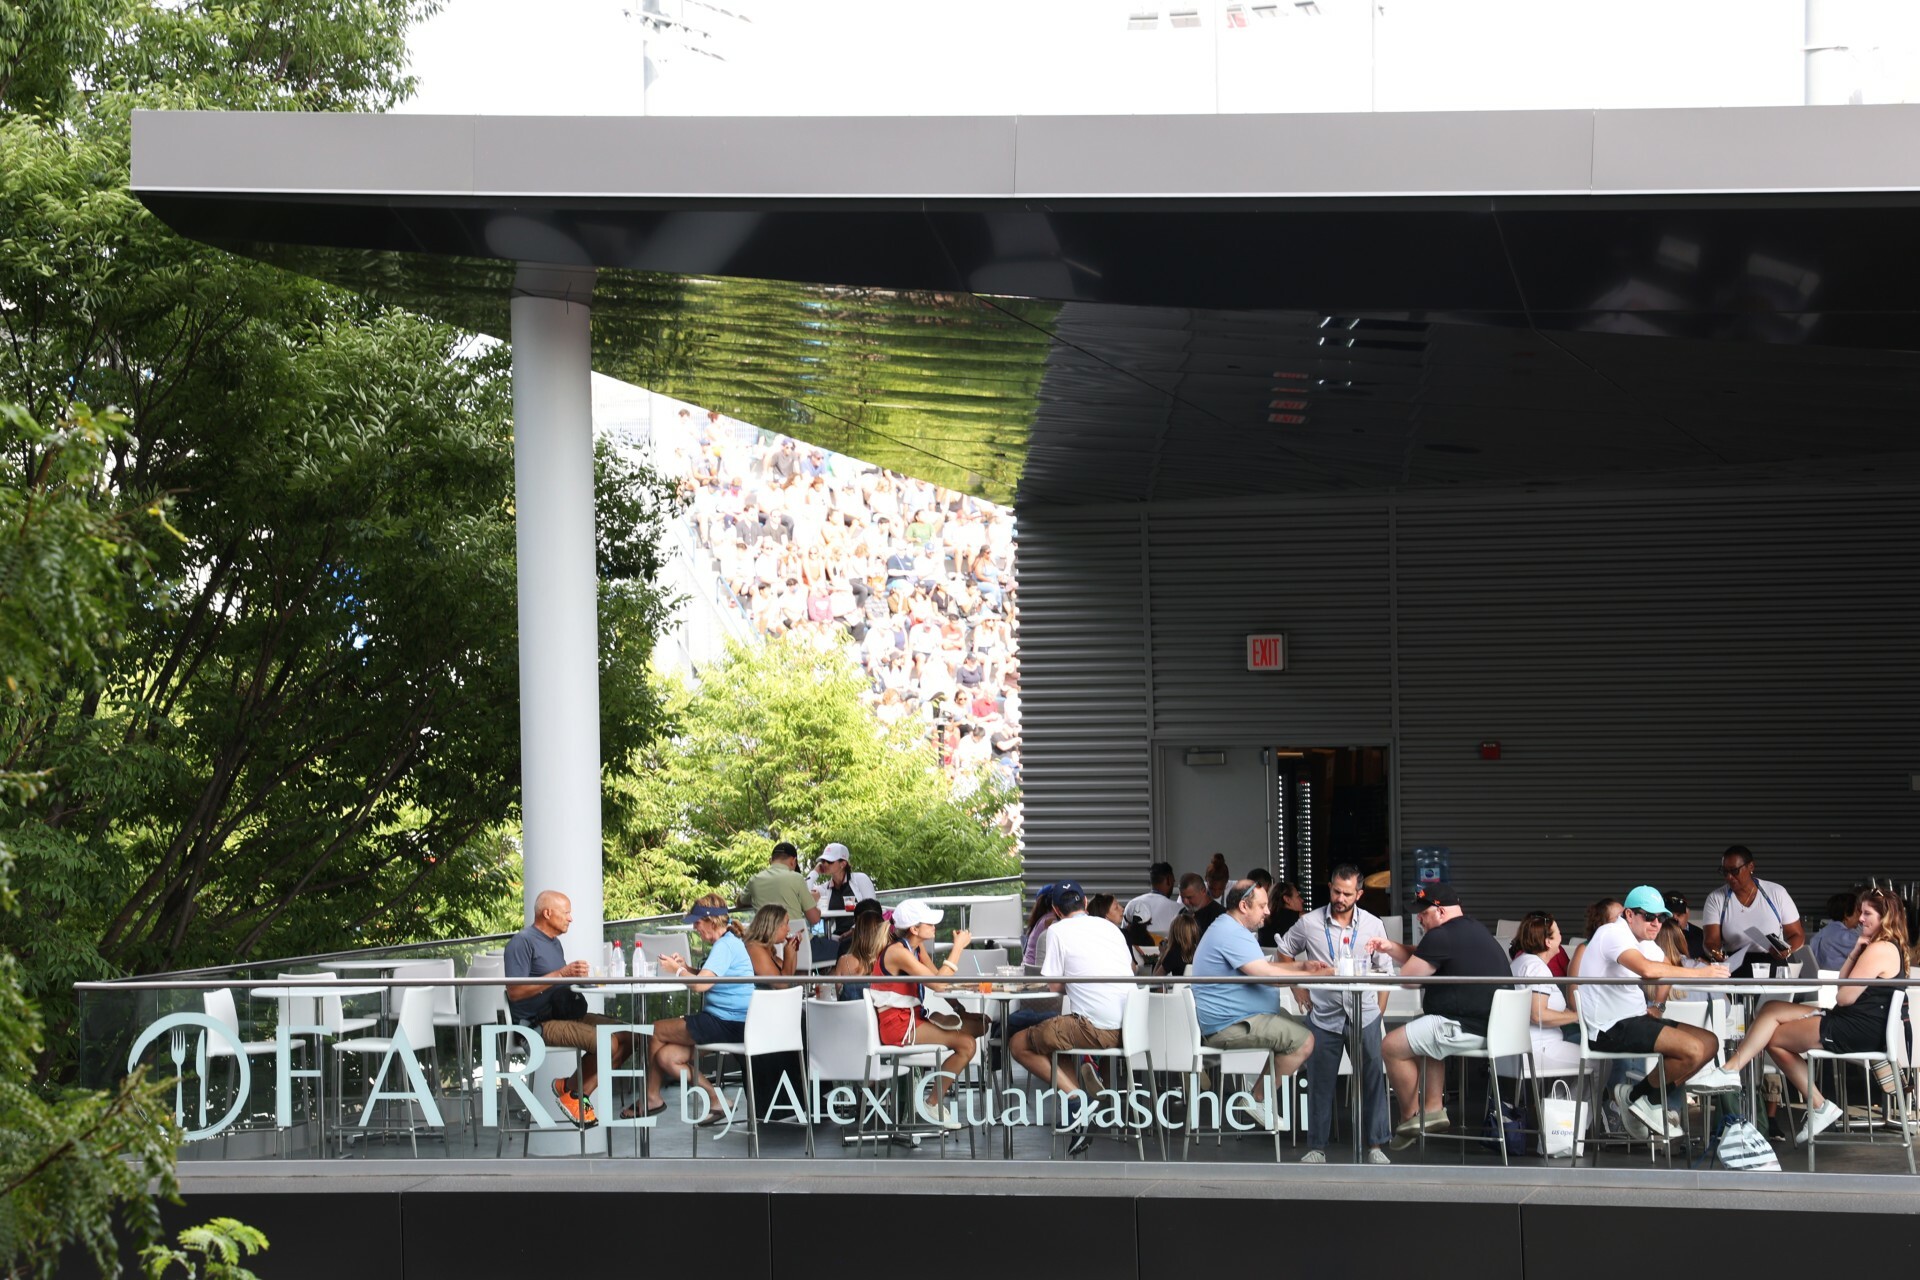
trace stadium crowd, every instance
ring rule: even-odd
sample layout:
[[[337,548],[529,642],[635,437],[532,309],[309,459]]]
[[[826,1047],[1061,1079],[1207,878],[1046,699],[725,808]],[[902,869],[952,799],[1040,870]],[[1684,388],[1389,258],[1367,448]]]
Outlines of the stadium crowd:
[[[658,456],[681,480],[697,545],[710,557],[719,597],[760,637],[788,635],[847,652],[869,682],[863,697],[883,722],[918,721],[939,746],[942,764],[962,787],[984,765],[1014,784],[1019,780],[1020,714],[1014,516],[1004,508],[708,412],[702,420],[683,408],[673,429],[662,434]]]

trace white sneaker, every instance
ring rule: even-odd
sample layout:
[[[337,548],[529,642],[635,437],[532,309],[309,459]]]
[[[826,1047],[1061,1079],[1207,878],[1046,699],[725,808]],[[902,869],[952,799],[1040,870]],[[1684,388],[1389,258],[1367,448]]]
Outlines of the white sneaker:
[[[1743,1087],[1741,1079],[1737,1074],[1715,1064],[1709,1063],[1698,1071],[1686,1084],[1687,1089],[1703,1092],[1737,1091]]]
[[[1317,1149],[1309,1149],[1302,1156],[1298,1163],[1305,1165],[1325,1165],[1327,1161],[1325,1152]]]
[[[1369,1165],[1384,1166],[1392,1163],[1386,1152],[1378,1147],[1369,1149],[1366,1159]]]
[[[1276,1131],[1279,1127],[1278,1117],[1271,1101],[1255,1100],[1247,1109],[1251,1121],[1259,1130],[1270,1133]]]
[[[957,1117],[951,1104],[944,1103],[934,1110],[935,1122],[944,1129],[951,1131],[959,1131],[963,1126]]]
[[[1629,1101],[1623,1097],[1625,1113],[1633,1116],[1651,1133],[1676,1138],[1682,1131],[1669,1113],[1665,1112],[1656,1099],[1649,1097],[1636,1098]],[[1622,1085],[1617,1088],[1624,1090],[1629,1086]]]
[[[1795,1136],[1795,1146],[1802,1146],[1837,1122],[1843,1115],[1841,1108],[1828,1098],[1822,1102],[1821,1107],[1809,1112],[1806,1122]]]

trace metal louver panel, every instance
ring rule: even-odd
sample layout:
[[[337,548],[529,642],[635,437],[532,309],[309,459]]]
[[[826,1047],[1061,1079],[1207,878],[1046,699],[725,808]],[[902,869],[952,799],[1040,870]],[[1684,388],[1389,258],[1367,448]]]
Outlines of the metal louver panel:
[[[1150,857],[1146,652],[1142,623],[1142,526],[1139,516],[1053,522],[1050,512],[1019,515],[1020,611],[1017,636],[1022,670],[1023,788],[1044,801],[1025,807],[1025,875],[1033,885],[1069,876],[1092,891],[1139,885]]]
[[[1159,736],[1247,740],[1279,746],[1385,745],[1390,735],[1388,575],[1389,545],[1385,503],[1353,507],[1318,506],[1294,510],[1159,513],[1148,516],[1152,643],[1152,729]],[[1288,633],[1288,671],[1281,673],[1248,672],[1244,636],[1268,631]]]
[[[1764,877],[1784,883],[1807,915],[1823,914],[1825,897],[1873,873],[1920,877],[1920,802],[1907,780],[1920,761],[1920,509],[1913,493],[1863,491],[1823,495],[1734,491],[1686,499],[1626,496],[1402,506],[1399,513],[1399,674],[1402,706],[1400,850],[1435,843],[1452,848],[1452,877],[1472,913],[1490,919],[1548,908],[1577,936],[1585,903],[1647,882],[1699,902],[1717,884],[1718,853],[1731,842],[1754,848]],[[1500,761],[1478,759],[1481,739],[1501,741]]]
[[[1714,886],[1718,851],[1734,841],[1755,848],[1764,877],[1784,883],[1807,915],[1822,915],[1825,896],[1870,875],[1920,879],[1920,795],[1909,787],[1920,752],[1920,493],[1891,489],[1731,489],[1685,493],[1488,494],[1142,507],[1137,514],[1049,508],[1020,512],[1028,872],[1037,882],[1068,873],[1092,888],[1133,888],[1153,855],[1149,781],[1152,744],[1391,745],[1397,766],[1395,842],[1404,884],[1415,845],[1448,845],[1453,879],[1472,913],[1489,920],[1547,908],[1577,935],[1585,902],[1647,882],[1700,899]],[[1245,672],[1245,634],[1286,631],[1290,670],[1272,677]],[[1481,740],[1501,742],[1501,760],[1479,759]]]

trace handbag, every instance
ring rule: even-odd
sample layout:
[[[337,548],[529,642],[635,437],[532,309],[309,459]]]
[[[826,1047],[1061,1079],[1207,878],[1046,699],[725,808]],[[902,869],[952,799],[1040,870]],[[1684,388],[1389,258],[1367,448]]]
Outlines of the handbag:
[[[585,995],[571,987],[556,989],[549,1006],[547,1020],[576,1021],[585,1017],[590,1009]]]
[[[1483,1124],[1481,1145],[1488,1151],[1498,1153],[1503,1139],[1508,1155],[1527,1155],[1526,1113],[1519,1105],[1508,1103],[1498,1097],[1497,1091],[1489,1091],[1488,1110]]]
[[[1584,1134],[1590,1118],[1590,1106],[1583,1103],[1577,1104],[1564,1080],[1555,1080],[1549,1092],[1541,1100],[1541,1153],[1549,1158],[1571,1156],[1578,1157],[1584,1154]]]
[[[1781,1171],[1782,1166],[1770,1143],[1757,1127],[1744,1117],[1730,1116],[1723,1122],[1716,1149],[1719,1162],[1729,1171]]]

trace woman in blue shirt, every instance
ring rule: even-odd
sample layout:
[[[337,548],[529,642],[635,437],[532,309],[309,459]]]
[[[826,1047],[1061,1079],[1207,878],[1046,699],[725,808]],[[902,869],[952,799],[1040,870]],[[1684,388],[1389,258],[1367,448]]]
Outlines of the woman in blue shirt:
[[[711,1102],[719,1093],[698,1069],[692,1047],[702,1044],[740,1042],[743,1038],[752,985],[695,981],[688,984],[688,990],[707,994],[701,1010],[687,1017],[656,1021],[651,1040],[645,1115],[659,1114],[666,1107],[661,1095],[662,1083],[693,1067],[694,1083],[705,1092],[710,1104],[701,1125],[717,1123],[724,1113]],[[705,963],[697,972],[680,954],[667,955],[660,960],[662,976],[704,979],[753,976],[754,968],[738,927],[732,924],[726,900],[716,893],[698,898],[683,919],[710,948]]]

